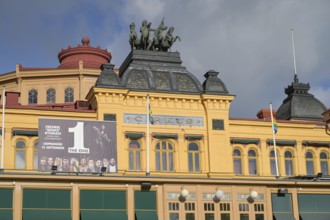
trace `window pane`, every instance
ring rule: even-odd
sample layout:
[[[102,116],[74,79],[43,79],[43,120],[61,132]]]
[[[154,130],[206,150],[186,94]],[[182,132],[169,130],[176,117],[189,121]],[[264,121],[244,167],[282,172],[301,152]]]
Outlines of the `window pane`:
[[[248,156],[256,157],[254,156],[256,156],[256,152],[253,150],[249,150],[248,152]]]
[[[256,214],[255,216],[255,220],[264,220],[264,214]]]
[[[37,90],[33,89],[29,91],[29,98],[28,103],[31,104],[37,104],[38,93]]]
[[[292,160],[285,160],[286,175],[288,176],[292,176],[293,174],[293,164]]]
[[[16,169],[25,169],[25,151],[16,151]]]
[[[179,213],[171,213],[169,214],[170,220],[179,220]]]
[[[285,158],[292,158],[292,153],[290,151],[286,151],[285,154]]]
[[[323,175],[328,175],[328,162],[326,161],[321,161],[321,171]]]
[[[254,159],[249,159],[249,174],[252,175],[256,175],[257,173],[257,169],[256,160]]]
[[[140,151],[136,151],[136,170],[141,170],[140,165]]]
[[[69,87],[65,89],[65,102],[72,102],[74,101],[74,97],[73,88]]]
[[[306,154],[306,158],[313,158],[313,154],[311,152],[307,152]]]
[[[135,152],[131,151],[129,153],[129,168],[130,170],[134,170],[134,153]]]
[[[16,144],[16,148],[20,149],[24,149],[25,147],[25,143],[22,141],[18,141]]]
[[[159,171],[160,171],[160,152],[156,152],[156,170]]]
[[[271,171],[271,175],[275,176],[276,174],[276,164],[274,159],[271,159],[270,161]]]
[[[188,150],[191,151],[198,151],[198,145],[196,143],[192,142],[193,143],[189,143],[189,145]]]
[[[306,163],[307,176],[308,175],[314,175],[314,165],[313,161],[311,161],[307,160]]]
[[[55,103],[56,92],[55,89],[51,88],[52,89],[48,89],[47,92],[47,97],[46,99],[47,103]]]
[[[240,214],[240,220],[249,220],[249,215],[247,214]]]
[[[205,213],[205,220],[214,220],[215,218],[214,217],[214,213]]]
[[[240,150],[236,149],[233,151],[233,156],[241,156],[241,154]]]
[[[230,214],[228,213],[222,213],[221,216],[221,220],[230,220]]]
[[[38,168],[38,152],[34,152],[34,169],[37,170]]]
[[[320,154],[320,159],[327,159],[327,154],[323,152],[321,153]]]
[[[195,153],[195,171],[198,172],[200,171],[199,154],[200,153]]]
[[[241,159],[237,158],[235,158],[234,161],[234,173],[240,175],[242,174],[242,170]]]
[[[166,152],[162,152],[162,171],[167,171],[167,159]]]
[[[186,213],[185,216],[186,216],[185,220],[195,220],[195,214],[193,213]]]
[[[189,168],[189,172],[193,172],[194,171],[193,168],[193,157],[192,153],[188,153],[188,158]]]
[[[169,170],[171,171],[175,170],[174,169],[173,163],[174,165],[173,158],[173,153],[171,152],[169,152],[169,167],[170,165]]]

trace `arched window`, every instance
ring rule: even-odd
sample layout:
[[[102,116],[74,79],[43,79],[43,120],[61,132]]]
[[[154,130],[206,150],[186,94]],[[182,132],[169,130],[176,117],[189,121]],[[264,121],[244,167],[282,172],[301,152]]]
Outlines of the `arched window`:
[[[31,89],[28,93],[28,104],[37,104],[38,100],[38,91],[35,89]]]
[[[38,142],[37,140],[34,144],[34,155],[33,166],[36,171],[38,168]]]
[[[136,140],[131,140],[129,143],[129,169],[132,171],[137,171],[141,170],[140,163],[141,165],[141,152],[140,143]]]
[[[275,152],[276,151],[272,150],[270,152],[269,158],[270,156],[270,163],[271,175],[275,176],[277,175],[276,170],[276,165],[275,156]]]
[[[200,164],[199,147],[197,143],[195,142],[190,142],[188,146],[188,158],[189,168],[189,172],[199,172],[200,170]]]
[[[257,175],[257,156],[255,150],[249,150],[248,153],[248,158],[249,170],[249,174],[252,175]]]
[[[74,92],[73,88],[69,87],[68,86],[65,90],[65,102],[73,102],[74,100]]]
[[[324,152],[321,152],[320,155],[320,161],[321,171],[323,175],[329,175],[328,162],[328,154]]]
[[[242,175],[242,158],[241,151],[239,149],[235,149],[233,152],[234,168],[234,173],[237,175]]]
[[[174,158],[173,156],[174,152],[174,148],[172,144],[168,141],[159,141],[156,145],[155,149],[156,153],[156,170],[159,171],[173,171],[174,169]]]
[[[46,102],[49,103],[55,103],[56,101],[56,90],[52,88],[51,88],[47,90],[47,94],[46,95],[47,99]]]
[[[286,175],[287,176],[292,176],[294,175],[293,166],[293,156],[291,152],[290,151],[286,151],[284,154],[285,163]]]
[[[314,175],[315,171],[314,173],[314,157],[312,152],[308,151],[305,156],[306,162],[306,167],[307,175]]]
[[[18,169],[25,169],[26,161],[26,149],[25,142],[20,140],[16,142],[15,151],[16,149],[15,162],[15,168]]]

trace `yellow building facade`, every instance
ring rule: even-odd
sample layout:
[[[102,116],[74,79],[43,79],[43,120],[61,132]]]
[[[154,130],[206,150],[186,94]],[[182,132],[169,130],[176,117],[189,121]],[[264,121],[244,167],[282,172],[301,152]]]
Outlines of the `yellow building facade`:
[[[303,219],[328,219],[330,213],[325,206],[330,205],[329,158],[330,137],[326,132],[319,109],[302,109],[304,120],[293,110],[286,119],[287,108],[278,111],[276,142],[276,154],[272,133],[271,110],[262,109],[254,119],[237,119],[229,117],[230,104],[236,96],[230,94],[216,71],[210,70],[205,75],[205,81],[201,83],[181,65],[180,53],[174,52],[142,51],[133,49],[118,71],[110,63],[111,54],[99,69],[92,66],[84,67],[85,60],[70,61],[70,66],[48,69],[25,69],[18,65],[15,72],[2,75],[0,79],[6,90],[6,99],[4,119],[2,157],[3,168],[0,173],[0,219],[71,219],[75,220],[102,219],[154,219],[165,220],[188,219],[222,220]],[[117,172],[113,173],[38,171],[39,155],[39,144],[38,123],[40,118],[64,120],[116,121]],[[305,85],[296,80],[287,89],[288,98],[282,104],[292,101],[301,90],[306,91]],[[74,91],[73,99],[65,103],[66,87]],[[32,89],[37,91],[37,103],[30,103]],[[153,123],[147,124],[151,110]],[[49,88],[54,89],[55,93],[48,93]],[[82,45],[88,44],[86,37]]]

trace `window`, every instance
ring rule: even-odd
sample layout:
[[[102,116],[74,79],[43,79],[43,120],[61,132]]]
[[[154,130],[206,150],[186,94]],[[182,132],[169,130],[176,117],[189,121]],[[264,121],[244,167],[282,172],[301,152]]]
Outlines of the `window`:
[[[25,169],[26,155],[26,149],[25,142],[23,141],[17,141],[16,144],[16,151],[15,164],[15,168],[18,169]]]
[[[284,154],[285,164],[285,168],[286,176],[292,176],[294,175],[293,168],[293,156],[291,152],[290,151],[286,151]]]
[[[220,213],[221,219],[222,220],[230,220],[230,203],[222,203],[224,202],[220,203],[220,209],[221,215]]]
[[[240,220],[249,220],[249,204],[247,203],[240,203],[238,204],[239,206],[239,212]]]
[[[156,170],[159,171],[173,171],[174,169],[174,163],[173,159],[174,149],[173,145],[168,141],[159,141],[156,145]]]
[[[175,202],[170,202],[168,203],[169,207],[168,206],[169,210],[169,219],[172,220],[179,220],[179,203]]]
[[[214,220],[215,218],[215,212],[214,214],[215,208],[214,203],[204,203],[204,212],[205,220]]]
[[[56,90],[52,88],[51,88],[47,90],[47,94],[46,95],[47,99],[46,102],[49,103],[55,103],[56,101]]]
[[[329,175],[328,162],[328,154],[324,152],[321,152],[320,155],[320,161],[321,171],[323,175]]]
[[[248,158],[249,170],[249,174],[252,175],[257,175],[257,162],[256,158],[257,158],[255,150],[249,150],[248,153]]]
[[[275,156],[275,152],[276,151],[272,150],[270,152],[270,163],[271,175],[275,176],[277,175],[276,170],[276,165]]]
[[[38,96],[38,91],[35,89],[31,89],[28,94],[28,104],[37,104]]]
[[[237,175],[242,175],[242,160],[241,151],[239,149],[235,149],[233,152],[234,168],[234,173]]]
[[[200,170],[199,150],[199,147],[197,143],[195,142],[190,142],[188,148],[188,158],[189,168],[189,172],[199,172]]]
[[[131,140],[129,143],[129,169],[132,171],[137,171],[141,170],[140,164],[141,162],[141,152],[140,143],[136,140]]]
[[[73,88],[69,87],[68,86],[65,90],[65,102],[73,102],[74,100],[74,92]]]
[[[309,151],[308,151],[305,156],[306,162],[306,169],[307,175],[314,175],[315,171],[314,173],[314,160],[313,153]]]
[[[185,219],[188,220],[195,220],[195,203],[193,202],[186,202],[184,203],[185,209]]]
[[[34,144],[34,158],[33,163],[33,167],[36,171],[38,168],[38,142],[37,140]]]

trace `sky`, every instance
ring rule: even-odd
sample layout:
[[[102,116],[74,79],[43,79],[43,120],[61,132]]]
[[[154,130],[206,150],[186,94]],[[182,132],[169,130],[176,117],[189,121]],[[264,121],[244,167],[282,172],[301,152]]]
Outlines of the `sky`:
[[[330,25],[329,0],[196,0],[59,0],[55,1],[45,0],[0,0],[0,74],[15,71],[15,65],[20,64],[24,67],[43,67],[56,68],[59,64],[57,56],[61,49],[80,44],[83,36],[89,36],[92,46],[98,46],[111,52],[112,56],[111,62],[118,69],[131,50],[128,41],[130,23],[135,22],[137,34],[143,18],[149,20],[155,29],[165,17],[165,25],[175,27],[174,34],[182,38],[172,46],[172,51],[180,52],[183,65],[203,83],[205,74],[209,70],[219,71],[219,78],[225,83],[230,94],[236,96],[231,105],[230,116],[237,118],[255,118],[258,111],[269,106],[270,101],[274,109],[278,108],[286,97],[284,90],[293,81],[294,69],[291,30],[293,28],[297,71],[300,82],[309,83],[311,87],[309,92],[330,108]]]

